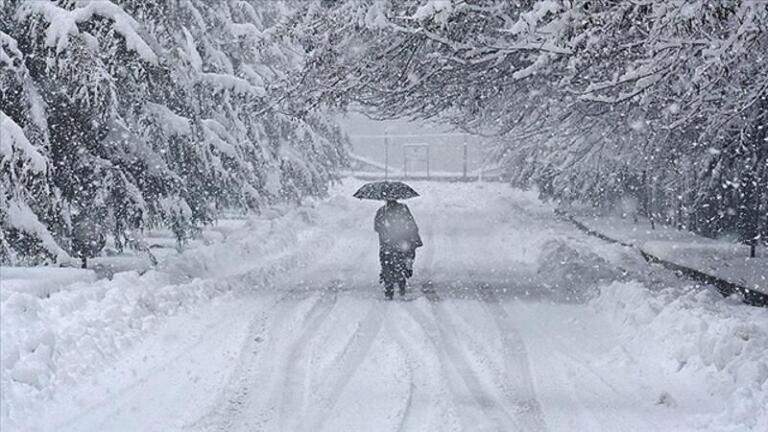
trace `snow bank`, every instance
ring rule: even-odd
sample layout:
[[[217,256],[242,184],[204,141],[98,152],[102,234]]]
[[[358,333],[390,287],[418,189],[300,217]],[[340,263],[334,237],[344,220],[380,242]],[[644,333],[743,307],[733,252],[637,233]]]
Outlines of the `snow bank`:
[[[553,239],[548,241],[543,245],[538,264],[537,275],[539,280],[548,292],[547,297],[555,301],[582,302],[594,297],[598,292],[598,286],[613,281],[620,280],[623,276],[613,265],[595,253],[585,248],[578,248],[573,241],[566,242],[560,239]]]
[[[0,361],[2,400],[0,404],[0,430],[16,430],[38,411],[44,402],[54,396],[59,386],[73,383],[108,365],[165,317],[215,297],[233,295],[270,286],[272,281],[293,267],[309,260],[322,249],[315,241],[313,226],[317,216],[314,202],[308,201],[308,208],[279,207],[252,218],[243,226],[231,230],[228,241],[199,247],[169,258],[156,269],[141,275],[134,271],[119,273],[112,278],[95,281],[92,273],[58,269],[3,269],[2,298],[0,305]]]
[[[682,382],[706,382],[708,393],[700,396],[715,401],[714,406],[721,411],[701,420],[700,429],[724,431],[768,431],[768,314],[765,309],[744,306],[722,298],[713,291],[666,289],[654,293],[638,282],[615,282],[602,288],[600,295],[589,303],[597,313],[606,315],[616,328],[625,335],[630,350],[634,350],[638,358],[647,358],[650,350],[655,351],[654,358],[665,360],[663,366],[671,379],[680,378]]]
[[[58,291],[77,282],[95,282],[96,274],[91,270],[75,268],[41,267],[0,267],[0,301],[5,301],[12,293],[25,293],[40,298],[45,298]]]
[[[758,248],[758,257],[749,259],[749,247],[743,244],[727,241],[707,238],[668,226],[658,225],[652,230],[647,220],[641,219],[639,223],[635,223],[630,219],[618,217],[585,215],[577,217],[578,221],[589,228],[609,237],[632,245],[664,260],[755,290],[768,293],[768,252],[763,248]]]

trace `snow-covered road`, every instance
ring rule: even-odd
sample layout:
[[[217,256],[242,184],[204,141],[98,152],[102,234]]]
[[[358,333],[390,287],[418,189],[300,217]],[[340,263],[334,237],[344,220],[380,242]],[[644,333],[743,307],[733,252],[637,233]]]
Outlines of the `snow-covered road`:
[[[425,247],[418,251],[416,273],[405,300],[386,302],[377,283],[377,241],[371,226],[377,204],[347,199],[356,184],[347,181],[335,195],[303,215],[311,228],[297,232],[295,252],[268,282],[249,290],[247,276],[238,280],[235,292],[172,315],[108,368],[58,391],[35,418],[16,419],[24,430],[101,431],[631,431],[756,430],[766,415],[758,406],[744,422],[722,427],[740,414],[716,418],[730,395],[713,392],[707,368],[689,369],[675,363],[664,346],[643,346],[654,339],[639,337],[643,323],[624,323],[647,316],[609,310],[608,301],[588,301],[601,286],[606,293],[622,290],[637,302],[649,302],[643,295],[652,285],[674,283],[672,276],[648,268],[632,251],[584,237],[568,224],[554,219],[550,210],[533,196],[498,184],[415,183],[422,196],[408,203],[422,230]],[[758,389],[763,371],[756,364]],[[248,262],[236,264],[247,275]]]

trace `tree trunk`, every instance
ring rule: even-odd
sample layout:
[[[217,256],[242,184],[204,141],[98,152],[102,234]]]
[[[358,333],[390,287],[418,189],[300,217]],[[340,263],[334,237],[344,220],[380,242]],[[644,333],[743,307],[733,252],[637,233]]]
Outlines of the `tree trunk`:
[[[655,229],[655,224],[653,212],[653,204],[652,189],[649,183],[648,179],[647,170],[642,171],[642,191],[643,201],[642,205],[644,210],[645,216],[649,219],[652,229]]]
[[[656,211],[655,204],[656,206],[655,188],[655,184],[652,180],[649,184],[649,214],[651,229],[655,231],[655,219]]]
[[[755,259],[757,247],[761,241],[763,231],[768,233],[768,226],[761,227],[761,219],[764,219],[766,224],[768,224],[768,203],[763,202],[767,197],[765,191],[768,186],[768,128],[765,124],[768,118],[765,114],[768,109],[768,99],[764,95],[760,100],[757,117],[753,124],[756,125],[754,134],[752,138],[752,143],[755,147],[755,162],[752,169],[753,191],[753,200],[749,204],[753,210],[751,215],[752,219],[750,224],[753,229],[750,238],[750,257]]]
[[[752,216],[754,220],[752,223],[753,231],[751,234],[750,243],[750,258],[756,258],[756,249],[761,237],[761,221],[762,187],[763,187],[760,174],[760,156],[758,153],[758,161],[755,166],[755,174],[754,178],[755,184],[754,189],[754,198],[753,202],[754,210]]]

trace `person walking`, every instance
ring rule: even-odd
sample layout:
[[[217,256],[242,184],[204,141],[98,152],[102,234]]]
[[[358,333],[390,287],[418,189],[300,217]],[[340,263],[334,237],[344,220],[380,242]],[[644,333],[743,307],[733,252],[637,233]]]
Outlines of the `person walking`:
[[[423,245],[416,222],[408,207],[397,200],[419,197],[418,193],[405,183],[397,181],[380,181],[364,184],[353,196],[357,198],[386,201],[385,205],[378,209],[374,221],[374,230],[378,233],[380,248],[379,254],[381,269],[378,280],[384,284],[386,299],[393,300],[395,285],[399,288],[400,295],[404,296],[406,291],[407,279],[412,277],[416,249]]]
[[[378,233],[380,248],[379,255],[381,267],[380,282],[384,284],[385,290],[385,297],[389,300],[393,299],[395,285],[398,285],[400,297],[405,295],[407,279],[412,277],[416,249],[424,245],[423,244],[418,231],[418,227],[407,205],[400,203],[395,200],[389,200],[377,211],[374,221],[374,230]]]

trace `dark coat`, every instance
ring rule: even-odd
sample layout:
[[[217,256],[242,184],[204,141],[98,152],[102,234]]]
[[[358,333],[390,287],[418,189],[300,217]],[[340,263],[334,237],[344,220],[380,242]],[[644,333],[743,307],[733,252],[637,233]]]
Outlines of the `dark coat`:
[[[387,291],[391,293],[392,287],[397,283],[400,287],[401,291],[404,290],[406,279],[411,277],[413,273],[412,265],[415,258],[415,252],[416,248],[423,246],[415,220],[406,205],[393,201],[378,209],[374,222],[374,230],[379,234],[380,246],[380,256],[381,270],[380,279],[385,285]]]
[[[382,248],[398,249],[404,252],[410,252],[423,245],[422,241],[419,235],[418,227],[410,211],[406,205],[392,200],[378,210],[374,222],[374,229],[379,235],[380,244]]]

